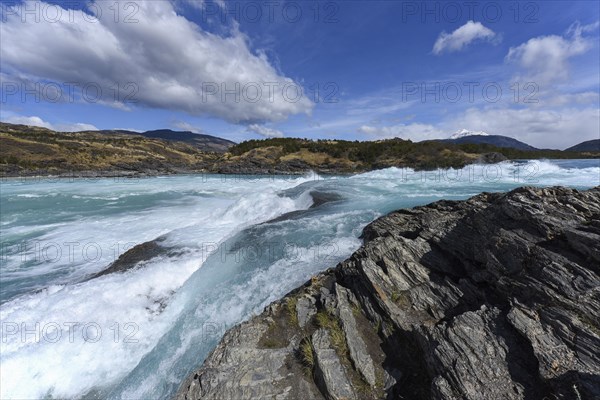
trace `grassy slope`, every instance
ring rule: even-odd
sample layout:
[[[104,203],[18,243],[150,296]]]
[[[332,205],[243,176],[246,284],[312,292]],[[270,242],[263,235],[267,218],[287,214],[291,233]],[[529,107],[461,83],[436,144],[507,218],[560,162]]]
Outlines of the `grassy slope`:
[[[288,138],[247,141],[231,147],[229,153],[221,154],[204,152],[190,144],[111,132],[95,132],[63,133],[41,128],[0,123],[0,175],[37,174],[51,174],[78,171],[94,171],[110,173],[129,171],[152,173],[195,172],[202,171],[232,173],[267,173],[271,172],[296,173],[310,169],[321,172],[342,173],[356,172],[393,166],[426,169],[441,167],[460,167],[475,161],[483,154],[493,152],[500,153],[510,159],[575,158],[600,157],[600,153],[580,153],[557,151],[522,151],[498,148],[487,145],[464,144],[460,145],[434,141],[416,143],[399,139],[366,142],[333,140],[322,140],[316,141]]]
[[[332,140],[311,141],[304,139],[282,138],[278,139],[254,140],[243,142],[230,148],[230,153],[241,158],[261,150],[270,149],[269,154],[277,154],[279,162],[292,159],[298,159],[322,165],[339,163],[349,169],[364,170],[394,166],[427,169],[439,167],[461,167],[477,159],[483,154],[495,152],[503,155],[509,159],[526,159],[595,158],[600,157],[600,152],[588,152],[582,153],[553,150],[526,151],[504,148],[500,148],[485,144],[455,144],[436,141],[414,142],[398,139],[393,139],[367,142]]]
[[[164,172],[180,169],[192,170],[202,168],[207,161],[217,157],[213,154],[203,152],[189,144],[115,133],[97,133],[93,132],[65,133],[56,132],[43,128],[21,126],[5,124],[0,124],[0,172],[21,171],[25,170],[51,173],[69,171],[117,171],[130,170],[143,171],[154,170]]]

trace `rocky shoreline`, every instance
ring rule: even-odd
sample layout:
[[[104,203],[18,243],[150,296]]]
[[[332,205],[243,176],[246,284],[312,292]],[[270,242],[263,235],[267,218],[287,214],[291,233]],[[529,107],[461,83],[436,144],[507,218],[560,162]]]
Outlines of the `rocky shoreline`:
[[[212,162],[197,168],[187,168],[179,166],[159,165],[152,168],[141,168],[137,165],[125,169],[113,168],[102,170],[61,170],[55,168],[51,170],[38,169],[32,170],[13,168],[5,168],[0,171],[0,179],[6,179],[19,178],[24,180],[41,179],[88,179],[111,178],[138,179],[171,175],[202,174],[212,174],[238,176],[251,175],[283,175],[296,176],[314,172],[324,175],[348,175],[367,172],[376,169],[387,168],[394,165],[381,165],[376,168],[360,168],[350,169],[344,165],[310,165],[299,160],[295,160],[272,164],[264,163],[252,159],[241,162]],[[493,164],[508,160],[499,153],[486,153],[468,163],[465,162],[463,166],[473,163],[478,164]],[[405,165],[418,171],[425,170],[431,170],[431,168],[421,168],[415,165]]]
[[[174,399],[428,399],[600,399],[600,187],[585,191],[557,187],[544,189],[525,187],[506,193],[483,193],[465,201],[440,201],[426,206],[396,211],[371,223],[363,231],[364,245],[339,266],[320,274],[279,301],[268,306],[263,313],[229,330],[204,364],[184,381]]]
[[[417,171],[464,167],[471,164],[488,164],[511,160],[598,158],[600,154],[590,150],[580,152],[553,150],[520,150],[516,148],[470,143],[459,144],[438,140],[415,142],[398,138],[371,141],[317,140],[294,138],[276,138],[246,141],[236,144],[225,139],[192,133],[161,130],[139,133],[119,130],[70,132],[57,132],[45,128],[0,123],[0,179],[19,177],[24,179],[41,178],[135,178],[162,175],[185,174],[298,175],[313,171],[317,173],[338,175],[353,174],[392,167],[411,168]]]

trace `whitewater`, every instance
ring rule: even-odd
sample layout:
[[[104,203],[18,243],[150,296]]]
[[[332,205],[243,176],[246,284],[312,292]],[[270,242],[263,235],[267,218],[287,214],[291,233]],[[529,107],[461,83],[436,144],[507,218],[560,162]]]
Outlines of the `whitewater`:
[[[348,257],[361,245],[360,234],[366,224],[395,209],[412,207],[443,199],[462,200],[482,192],[500,192],[524,185],[543,186],[560,185],[583,189],[600,185],[600,160],[546,160],[468,166],[462,169],[419,172],[409,169],[391,168],[350,176],[303,176],[183,175],[158,177],[82,179],[52,178],[6,179],[0,182],[0,232],[1,260],[0,279],[1,361],[0,399],[76,398],[170,399],[187,375],[201,364],[228,328],[261,312],[264,307],[314,276]],[[127,271],[94,277],[134,246],[158,239],[159,251]]]

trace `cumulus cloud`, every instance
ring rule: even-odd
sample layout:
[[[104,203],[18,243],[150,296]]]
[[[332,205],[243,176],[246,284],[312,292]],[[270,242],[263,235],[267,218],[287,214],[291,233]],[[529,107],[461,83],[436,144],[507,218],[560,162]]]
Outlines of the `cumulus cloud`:
[[[280,138],[284,136],[282,132],[276,129],[270,128],[263,125],[253,124],[252,124],[247,127],[248,132],[249,131],[258,134],[267,138]]]
[[[58,9],[61,17],[56,21],[19,16],[20,10],[49,7],[47,3],[27,0],[23,5],[6,8],[0,28],[2,43],[0,51],[1,67],[4,72],[27,77],[33,81],[69,83],[76,88],[90,88],[88,95],[105,104],[126,104],[182,111],[194,115],[213,116],[235,123],[253,123],[282,120],[293,114],[310,112],[314,104],[303,95],[300,86],[291,79],[283,75],[272,66],[264,53],[253,51],[246,36],[234,28],[227,36],[220,36],[206,31],[177,13],[171,1],[135,1],[136,8],[129,7],[130,2],[108,3],[98,1],[87,3],[87,10],[68,10],[53,4],[52,16]],[[117,19],[113,7],[118,7],[122,11]]]
[[[59,124],[52,124],[44,120],[37,116],[24,116],[14,115],[14,116],[3,118],[3,122],[17,124],[32,126],[41,127],[61,132],[76,132],[83,131],[98,130],[98,128],[93,125],[85,123]]]
[[[358,132],[380,139],[394,138],[396,137],[404,139],[408,139],[414,141],[419,141],[431,139],[437,139],[443,137],[443,131],[429,124],[417,123],[413,123],[409,124],[400,124],[389,126],[383,126],[379,127],[367,125],[363,125],[358,128]]]
[[[3,122],[15,124],[25,125],[32,126],[41,127],[49,129],[53,129],[52,125],[49,123],[36,116],[15,116],[3,119]]]
[[[453,52],[462,50],[476,40],[485,40],[487,41],[500,40],[496,33],[479,22],[469,21],[451,33],[442,32],[437,39],[433,48],[433,53],[438,55],[444,52]]]
[[[358,128],[358,132],[364,134],[366,139],[383,139],[396,137],[416,141],[447,138],[451,132],[455,132],[464,126],[473,131],[482,131],[492,134],[508,136],[525,142],[533,146],[540,148],[563,149],[584,141],[600,138],[600,110],[596,107],[576,108],[572,106],[550,109],[523,108],[519,109],[501,108],[491,108],[485,109],[471,108],[460,114],[434,124],[416,123],[390,125],[386,126],[363,125]]]
[[[583,33],[588,33],[598,28],[598,23],[583,26],[577,22],[569,28],[564,36],[552,35],[536,37],[516,47],[511,47],[506,57],[506,61],[514,63],[525,70],[526,76],[522,78],[540,83],[554,83],[568,79],[569,65],[568,60],[572,57],[586,53],[593,45],[593,39],[583,36]]]

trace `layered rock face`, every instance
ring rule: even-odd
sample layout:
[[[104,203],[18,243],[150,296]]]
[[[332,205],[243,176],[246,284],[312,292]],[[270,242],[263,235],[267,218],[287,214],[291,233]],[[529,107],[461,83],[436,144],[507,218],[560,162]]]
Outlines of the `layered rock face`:
[[[396,211],[371,223],[363,232],[364,245],[347,260],[316,277],[269,307],[260,315],[229,330],[201,368],[184,381],[176,399],[478,399],[600,399],[600,187],[582,192],[565,188],[521,188],[505,194],[481,194],[466,201],[442,201],[413,209]]]

